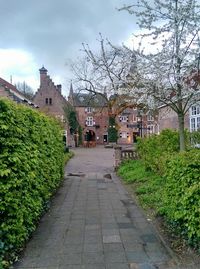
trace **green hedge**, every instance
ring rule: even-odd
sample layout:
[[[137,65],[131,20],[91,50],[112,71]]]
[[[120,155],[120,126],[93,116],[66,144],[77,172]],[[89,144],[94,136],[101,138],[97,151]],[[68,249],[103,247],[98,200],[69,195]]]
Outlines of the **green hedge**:
[[[34,230],[38,220],[44,210],[47,203],[51,196],[55,191],[59,184],[63,176],[64,156],[61,127],[59,126],[58,122],[30,108],[16,104],[12,102],[0,99],[0,193],[0,251],[2,263],[6,265],[6,261],[13,258],[17,250],[20,250],[29,236]]]
[[[162,174],[164,173],[165,163],[167,158],[173,154],[179,152],[179,135],[177,131],[169,129],[165,129],[159,134],[161,135],[154,135],[142,139],[138,139],[137,147],[138,151],[138,152],[144,163],[147,170],[150,170]]]
[[[161,210],[162,213],[166,215],[167,219],[177,227],[178,227],[182,235],[192,244],[197,246],[197,244],[200,249],[200,150],[192,150],[188,152],[180,153],[172,158],[167,164],[165,178],[166,182],[163,191],[163,202],[164,206]]]
[[[142,139],[138,141],[138,149],[141,159],[136,161],[129,161],[121,164],[118,173],[123,178],[125,182],[134,184],[134,190],[139,197],[140,202],[144,208],[153,208],[157,213],[162,214],[173,229],[175,229],[176,234],[184,237],[187,242],[200,250],[200,149],[189,149],[188,151],[181,153],[179,151],[179,147],[178,132],[171,130],[163,130],[159,136],[154,135],[148,138]]]

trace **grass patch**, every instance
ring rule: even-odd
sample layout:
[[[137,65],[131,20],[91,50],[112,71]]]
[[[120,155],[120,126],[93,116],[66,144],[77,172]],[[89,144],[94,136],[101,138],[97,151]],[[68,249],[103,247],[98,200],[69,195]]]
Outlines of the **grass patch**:
[[[127,161],[122,163],[119,168],[117,172],[118,175],[122,178],[125,183],[130,185],[132,190],[137,196],[141,204],[144,209],[154,209],[156,213],[161,205],[162,199],[162,188],[164,184],[164,182],[163,178],[159,175],[151,171],[147,171],[142,160],[129,160]]]

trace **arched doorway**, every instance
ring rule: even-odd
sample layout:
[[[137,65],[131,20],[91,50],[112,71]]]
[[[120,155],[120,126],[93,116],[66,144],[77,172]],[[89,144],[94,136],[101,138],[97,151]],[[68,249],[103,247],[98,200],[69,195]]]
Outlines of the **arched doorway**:
[[[97,146],[96,145],[96,135],[94,131],[92,130],[86,130],[84,137],[84,146],[91,147]]]

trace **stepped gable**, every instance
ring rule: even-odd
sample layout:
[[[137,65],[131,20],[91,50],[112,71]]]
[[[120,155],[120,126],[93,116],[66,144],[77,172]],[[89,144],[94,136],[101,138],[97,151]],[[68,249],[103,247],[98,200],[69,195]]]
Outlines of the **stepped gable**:
[[[66,99],[62,94],[62,85],[60,84],[56,85],[48,74],[48,70],[43,66],[40,70],[39,68],[40,76],[40,86],[34,97],[34,101],[39,105],[40,109],[41,110],[46,113],[54,116],[61,119],[63,122],[64,116],[65,118],[64,107],[70,104],[68,102]]]

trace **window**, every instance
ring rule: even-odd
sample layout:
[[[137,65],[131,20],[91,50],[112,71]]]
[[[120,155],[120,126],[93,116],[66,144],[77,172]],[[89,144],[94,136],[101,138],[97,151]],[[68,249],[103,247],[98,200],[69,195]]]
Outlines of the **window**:
[[[48,105],[52,105],[52,98],[45,98],[45,104]]]
[[[133,122],[136,122],[137,120],[136,114],[135,116],[133,113]]]
[[[120,138],[122,138],[126,139],[127,137],[127,132],[121,132],[120,134]]]
[[[191,131],[195,131],[196,130],[195,125],[195,118],[191,118],[190,125],[190,127]]]
[[[149,134],[153,134],[154,132],[154,125],[147,125],[147,130]]]
[[[190,131],[196,131],[200,129],[200,105],[195,105],[191,107],[190,112]]]
[[[200,129],[200,117],[197,117],[197,125],[196,123],[197,127],[197,131],[198,130]]]
[[[94,125],[93,118],[94,117],[87,117],[86,124],[88,126],[93,126]]]
[[[191,115],[200,115],[200,106],[192,106],[191,109]]]
[[[92,108],[91,107],[87,107],[86,110],[87,113],[91,113],[92,112]]]
[[[128,116],[120,116],[120,122],[128,122],[129,118],[128,120]]]
[[[147,121],[153,121],[154,119],[154,117],[150,114],[148,114],[147,117]]]

